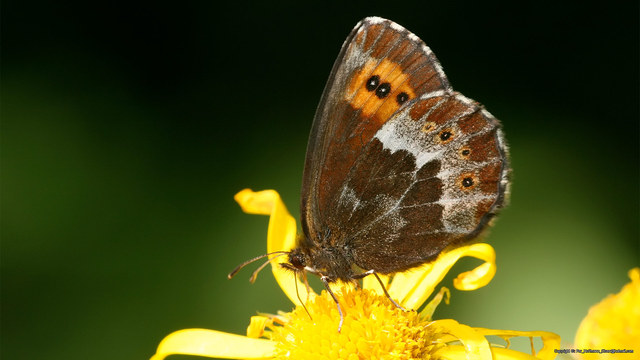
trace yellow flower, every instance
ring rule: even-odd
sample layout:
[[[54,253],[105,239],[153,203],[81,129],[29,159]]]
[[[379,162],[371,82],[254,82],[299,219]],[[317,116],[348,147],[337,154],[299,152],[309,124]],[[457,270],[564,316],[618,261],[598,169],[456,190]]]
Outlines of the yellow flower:
[[[431,320],[434,310],[442,300],[448,301],[449,290],[443,287],[420,312],[399,310],[386,298],[380,285],[374,277],[364,277],[361,288],[343,284],[332,284],[332,289],[339,299],[344,315],[344,323],[339,333],[338,328],[340,317],[335,303],[325,290],[319,295],[299,285],[296,293],[296,280],[292,273],[283,269],[278,262],[286,262],[286,255],[272,261],[272,271],[281,288],[296,306],[293,311],[252,317],[246,337],[205,329],[185,329],[170,334],[160,344],[152,360],[160,360],[172,354],[195,355],[228,359],[344,359],[348,360],[391,359],[553,359],[561,341],[558,335],[541,331],[522,332],[468,327],[451,319]],[[483,264],[472,270],[461,274],[454,280],[454,286],[461,290],[473,290],[486,285],[493,277],[496,270],[494,249],[487,244],[480,243],[461,247],[444,253],[434,262],[394,276],[381,276],[391,297],[407,309],[419,309],[433,293],[436,286],[460,257],[469,256],[484,260]],[[256,192],[246,189],[236,195],[235,199],[247,213],[270,215],[267,252],[288,251],[295,247],[296,223],[275,191],[271,190]],[[504,346],[491,344],[485,337],[490,335],[495,335],[507,340],[514,336],[542,337],[543,347],[532,355],[511,350]],[[299,299],[304,299],[308,314]]]
[[[590,309],[588,313],[579,326],[575,340],[575,346],[578,351],[582,351],[581,355],[582,359],[596,359],[631,358],[639,356],[640,352],[640,268],[634,268],[627,273],[631,279],[630,283],[626,284],[618,294],[611,294]],[[615,350],[633,350],[633,353],[624,353],[602,352],[603,349],[608,351]],[[588,353],[584,351],[597,351],[594,353]]]

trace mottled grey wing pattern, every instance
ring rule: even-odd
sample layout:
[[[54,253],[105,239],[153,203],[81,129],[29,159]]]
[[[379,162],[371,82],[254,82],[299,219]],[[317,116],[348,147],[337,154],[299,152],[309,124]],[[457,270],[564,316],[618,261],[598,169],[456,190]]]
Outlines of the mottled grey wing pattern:
[[[401,271],[421,264],[434,258],[446,247],[475,238],[505,201],[508,168],[506,149],[498,121],[478,104],[457,93],[437,91],[422,96],[409,103],[382,126],[364,147],[342,185],[340,195],[333,204],[334,215],[330,221],[338,228],[345,229],[341,243],[351,249],[354,263],[366,270],[373,269],[381,273]]]
[[[347,179],[357,161],[361,162],[365,145],[369,144],[378,130],[394,113],[419,96],[439,90],[450,92],[449,84],[436,59],[429,48],[417,37],[391,21],[379,18],[366,18],[358,24],[347,38],[335,63],[315,116],[309,140],[303,179],[301,206],[302,227],[307,239],[313,242],[322,243],[324,234],[336,230],[337,224],[332,213]],[[368,81],[377,75],[377,84]]]

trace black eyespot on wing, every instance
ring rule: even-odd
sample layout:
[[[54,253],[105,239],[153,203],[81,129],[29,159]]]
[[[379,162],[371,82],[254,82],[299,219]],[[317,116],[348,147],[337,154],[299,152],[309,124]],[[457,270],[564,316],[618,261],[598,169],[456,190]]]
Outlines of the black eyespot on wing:
[[[397,95],[396,99],[399,105],[401,105],[406,102],[409,98],[409,96],[407,93],[403,92],[402,92]]]
[[[443,131],[439,134],[439,136],[440,140],[444,142],[448,140],[452,137],[452,133],[449,131],[445,131],[447,130]]]
[[[472,177],[465,177],[462,181],[462,185],[466,188],[470,187],[474,185],[474,182]]]
[[[391,88],[390,83],[386,82],[387,83],[382,83],[382,84],[378,86],[375,93],[378,98],[382,99],[389,95]]]
[[[468,147],[466,146],[458,150],[458,152],[459,156],[463,159],[468,160],[471,154],[471,149]]]
[[[367,81],[365,86],[368,91],[372,91],[376,89],[378,87],[380,79],[378,75],[372,75]]]

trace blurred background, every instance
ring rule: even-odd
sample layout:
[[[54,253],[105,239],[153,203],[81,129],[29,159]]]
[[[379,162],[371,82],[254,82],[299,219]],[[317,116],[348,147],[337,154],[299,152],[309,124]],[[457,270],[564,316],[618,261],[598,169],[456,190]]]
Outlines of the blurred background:
[[[291,309],[291,304],[276,285],[269,271],[264,271],[253,286],[247,280],[253,267],[229,281],[225,275],[243,260],[266,252],[267,217],[243,214],[232,198],[242,188],[278,190],[296,219],[306,143],[314,112],[335,57],[348,33],[362,17],[376,15],[392,19],[421,37],[435,52],[455,89],[482,103],[502,121],[511,148],[513,171],[512,201],[486,239],[497,249],[498,273],[489,285],[472,293],[453,290],[451,305],[438,308],[436,318],[453,318],[468,325],[503,329],[555,331],[568,346],[589,307],[628,283],[627,270],[639,264],[638,3],[632,2],[590,4],[583,2],[524,3],[456,2],[353,2],[348,5],[283,3],[199,2],[2,2],[2,147],[1,356],[7,359],[147,359],[164,336],[177,329],[199,327],[244,334],[251,314]],[[454,267],[454,275],[479,264],[467,259]],[[441,284],[452,288],[451,276]]]

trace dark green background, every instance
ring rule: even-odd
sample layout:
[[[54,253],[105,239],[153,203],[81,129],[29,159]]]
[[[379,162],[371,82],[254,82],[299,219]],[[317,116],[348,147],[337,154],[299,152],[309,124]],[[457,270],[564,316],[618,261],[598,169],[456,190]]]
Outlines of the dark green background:
[[[306,141],[316,105],[333,62],[345,37],[358,20],[371,14],[391,18],[421,37],[435,51],[455,89],[481,102],[502,121],[512,152],[514,173],[511,202],[487,240],[498,250],[498,273],[490,286],[471,293],[453,291],[452,305],[440,307],[435,317],[452,317],[472,326],[558,332],[568,344],[589,306],[628,282],[626,271],[639,263],[638,221],[638,7],[634,1],[620,4],[490,2],[355,2],[349,5],[254,4],[229,2],[118,3],[5,1],[2,5],[2,357],[8,359],[148,359],[163,336],[179,328],[200,327],[243,333],[250,315],[292,307],[266,270],[253,286],[246,281],[251,269],[229,282],[225,274],[240,262],[265,251],[267,217],[244,215],[231,198],[241,188],[277,189],[296,217]],[[468,260],[453,269],[459,273],[478,263]]]

